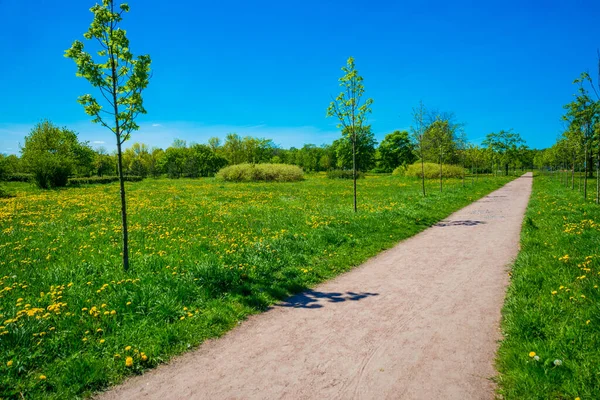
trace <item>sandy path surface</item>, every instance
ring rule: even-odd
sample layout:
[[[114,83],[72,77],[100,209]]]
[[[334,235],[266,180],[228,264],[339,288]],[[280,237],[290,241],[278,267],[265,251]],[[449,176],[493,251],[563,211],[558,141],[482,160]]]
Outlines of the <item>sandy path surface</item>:
[[[517,255],[520,229],[532,185],[532,174],[527,174],[452,215],[446,220],[382,253],[359,267],[310,291],[293,297],[265,313],[252,317],[220,339],[206,342],[200,348],[101,395],[100,399],[443,399],[493,399],[493,386],[489,379],[496,374],[493,365],[499,332],[500,311],[508,281],[506,267]]]

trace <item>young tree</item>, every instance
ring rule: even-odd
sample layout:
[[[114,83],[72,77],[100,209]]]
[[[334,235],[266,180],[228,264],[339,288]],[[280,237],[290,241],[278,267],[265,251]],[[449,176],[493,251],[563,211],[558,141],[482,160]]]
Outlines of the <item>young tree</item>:
[[[427,110],[421,100],[418,107],[412,109],[413,122],[414,124],[411,128],[411,135],[421,162],[422,172],[421,174],[422,190],[423,197],[426,195],[425,184],[424,161],[425,145],[424,137],[427,126],[426,120]]]
[[[436,154],[436,157],[439,164],[440,174],[440,192],[443,192],[443,164],[448,156],[452,154],[455,144],[454,130],[452,128],[448,119],[444,119],[437,117],[435,121],[427,128],[424,136],[429,148]]]
[[[338,128],[342,128],[342,135],[351,141],[352,149],[354,206],[354,211],[357,212],[357,189],[356,185],[357,179],[356,147],[358,139],[358,135],[362,132],[367,116],[371,111],[371,107],[373,100],[369,98],[363,101],[364,90],[363,79],[358,73],[355,67],[354,57],[349,57],[346,66],[341,68],[345,75],[339,79],[340,85],[343,89],[341,93],[330,104],[327,110],[327,117],[336,116],[339,121]]]
[[[148,84],[151,60],[147,54],[134,59],[125,31],[119,27],[123,14],[129,11],[129,6],[124,3],[116,8],[113,0],[102,0],[102,4],[96,4],[90,10],[94,15],[93,21],[84,36],[86,40],[95,39],[99,47],[98,56],[103,62],[96,62],[92,54],[85,52],[83,42],[76,40],[64,55],[74,60],[77,66],[77,76],[86,78],[92,86],[98,88],[103,98],[100,103],[90,94],[83,95],[78,100],[84,107],[86,113],[93,117],[92,122],[99,123],[115,134],[117,145],[117,155],[120,186],[123,244],[123,268],[128,271],[129,262],[126,198],[122,159],[122,145],[139,126],[135,122],[137,115],[146,113],[141,94]]]

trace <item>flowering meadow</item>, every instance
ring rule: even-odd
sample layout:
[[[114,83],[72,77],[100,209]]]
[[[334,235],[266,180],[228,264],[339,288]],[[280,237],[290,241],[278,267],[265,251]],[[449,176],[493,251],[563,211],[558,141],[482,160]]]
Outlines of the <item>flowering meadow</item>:
[[[521,251],[512,269],[511,284],[508,291],[504,308],[503,331],[504,339],[499,350],[497,363],[500,374],[498,378],[500,394],[506,399],[600,399],[600,210],[591,195],[586,202],[579,190],[572,190],[553,177],[535,176],[533,192],[522,230]]]
[[[448,180],[444,194],[436,192],[437,181],[431,181],[427,198],[420,196],[420,181],[392,176],[369,176],[359,182],[359,213],[352,212],[352,183],[316,175],[298,183],[226,183],[211,179],[149,180],[127,183],[130,224],[131,271],[122,270],[119,197],[116,183],[42,192],[25,183],[11,183],[8,188],[17,197],[0,200],[0,398],[47,398],[62,399],[84,397],[152,367],[212,337],[219,336],[250,314],[260,312],[279,300],[347,270],[506,183],[511,177],[480,177],[479,182]],[[591,279],[565,280],[549,286],[540,277],[531,297],[548,303],[564,301],[570,309],[589,301],[579,295],[593,296],[587,286],[596,271],[584,272],[577,264],[593,268],[597,255],[556,248],[552,255],[570,254],[568,260],[550,259],[560,268],[577,271]],[[541,339],[528,343],[527,349],[550,354]],[[582,225],[583,234],[561,232],[567,238],[583,238],[591,228]],[[546,212],[557,213],[544,197],[537,202]],[[580,329],[592,329],[599,321],[591,313],[583,319],[594,320]],[[565,361],[564,371],[576,360],[557,352]],[[572,221],[565,207],[565,230]],[[559,290],[559,283],[567,286],[554,296],[549,290]],[[585,256],[593,257],[588,265]]]

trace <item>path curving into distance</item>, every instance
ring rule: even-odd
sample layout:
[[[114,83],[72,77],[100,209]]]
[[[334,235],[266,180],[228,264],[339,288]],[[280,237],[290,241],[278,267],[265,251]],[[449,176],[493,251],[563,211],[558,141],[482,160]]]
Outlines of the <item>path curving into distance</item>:
[[[220,339],[208,341],[193,351],[98,396],[102,400],[123,399],[294,399],[493,399],[493,385],[489,378],[495,375],[493,365],[499,332],[500,313],[508,280],[507,267],[517,255],[521,224],[532,188],[532,174],[528,173],[452,215],[442,222],[380,254],[353,270],[306,292],[290,298],[267,312],[252,317]]]

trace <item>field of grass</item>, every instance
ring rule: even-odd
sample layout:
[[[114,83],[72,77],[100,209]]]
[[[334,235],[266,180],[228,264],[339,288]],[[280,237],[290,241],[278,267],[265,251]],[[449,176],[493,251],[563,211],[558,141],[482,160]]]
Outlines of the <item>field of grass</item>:
[[[421,230],[506,183],[510,178],[486,178],[462,188],[459,180],[447,180],[443,195],[437,192],[437,181],[429,182],[429,197],[422,199],[419,180],[389,176],[369,176],[359,182],[359,214],[352,213],[352,184],[342,180],[331,180],[320,174],[297,183],[222,183],[213,179],[185,180],[149,180],[127,183],[129,204],[132,269],[124,274],[120,262],[120,221],[117,184],[88,186],[52,191],[40,191],[24,183],[8,183],[7,188],[18,197],[0,200],[0,398],[47,398],[62,399],[83,397],[164,361],[230,329],[247,316],[267,308],[277,300],[336,275]],[[570,262],[584,262],[573,253]]]
[[[600,207],[593,203],[593,196],[588,192],[588,200],[584,202],[582,194],[576,190],[566,189],[555,177],[535,176],[533,192],[522,230],[521,251],[512,269],[512,277],[503,312],[503,332],[505,336],[498,353],[499,391],[505,399],[600,399]],[[590,191],[595,193],[595,181]]]

